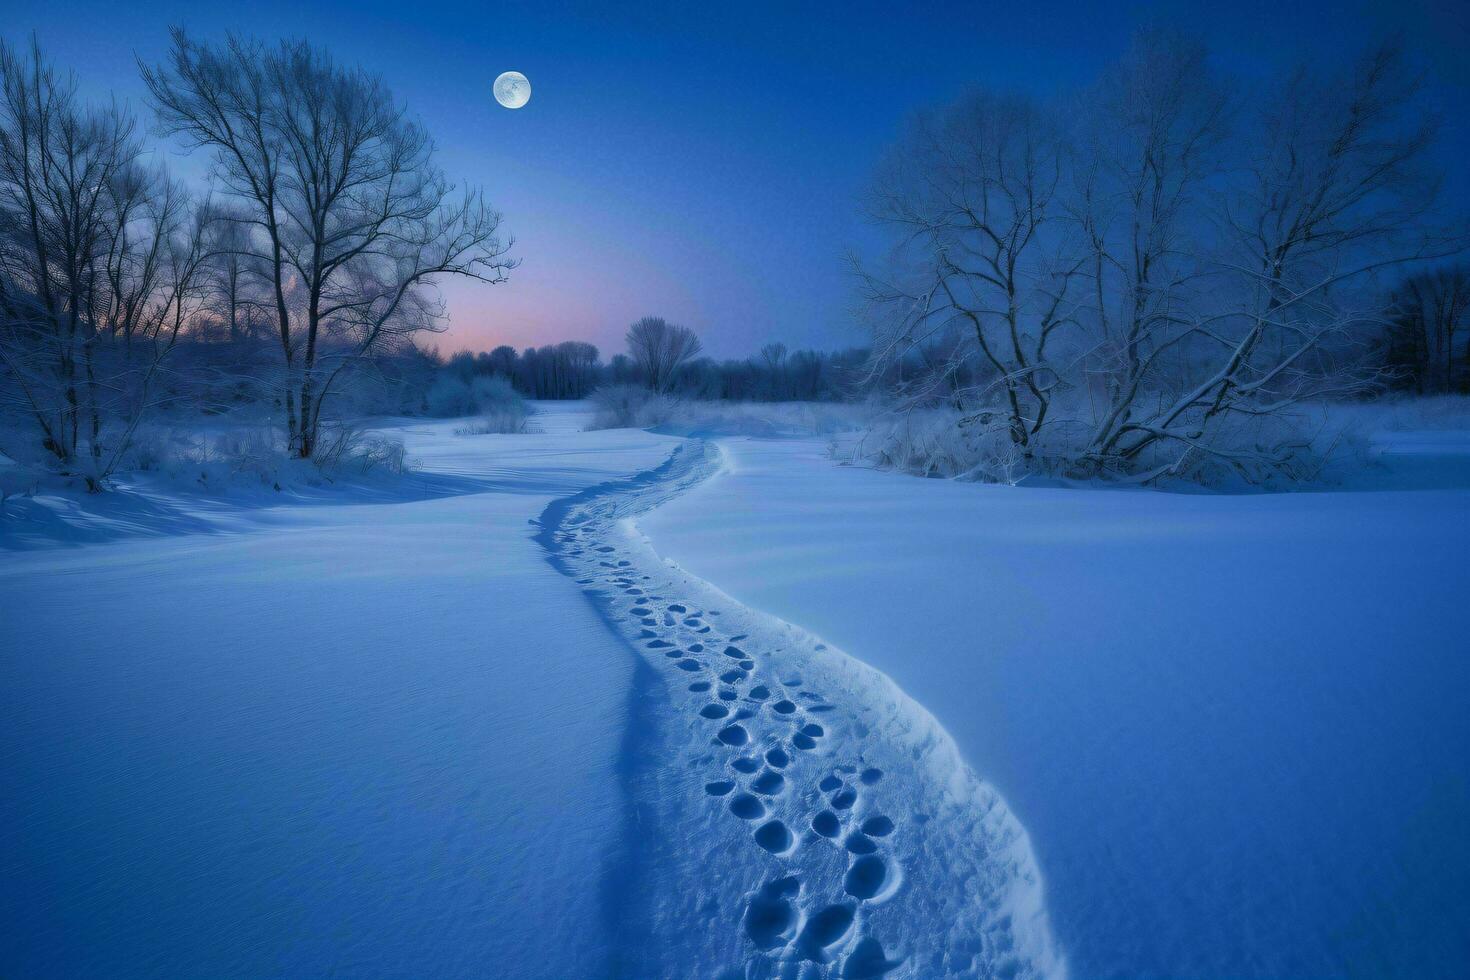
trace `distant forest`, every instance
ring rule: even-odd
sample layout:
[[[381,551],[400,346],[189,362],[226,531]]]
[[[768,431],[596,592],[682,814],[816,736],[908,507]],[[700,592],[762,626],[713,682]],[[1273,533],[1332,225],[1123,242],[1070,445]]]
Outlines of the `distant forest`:
[[[813,350],[789,351],[783,343],[766,344],[757,355],[742,359],[693,358],[680,365],[663,388],[669,393],[691,398],[760,401],[832,401],[846,399],[862,387],[869,352],[861,347],[833,352]],[[648,371],[631,355],[619,352],[604,363],[598,348],[590,343],[571,341],[518,351],[509,346],[500,346],[487,353],[459,352],[448,358],[441,370],[466,382],[481,376],[505,377],[524,397],[550,400],[584,398],[600,386],[629,384],[648,385]]]

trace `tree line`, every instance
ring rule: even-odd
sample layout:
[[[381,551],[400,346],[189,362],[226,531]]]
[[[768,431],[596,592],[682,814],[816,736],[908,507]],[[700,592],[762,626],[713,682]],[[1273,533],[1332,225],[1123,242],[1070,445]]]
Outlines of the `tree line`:
[[[442,373],[468,388],[478,376],[506,378],[523,396],[536,399],[581,399],[603,385],[638,385],[660,393],[704,400],[781,401],[836,401],[860,396],[867,391],[868,350],[860,348],[833,352],[802,350],[791,352],[780,342],[764,345],[758,354],[747,358],[719,360],[699,356],[704,347],[694,331],[657,317],[644,317],[629,327],[625,340],[628,349],[603,362],[597,346],[575,341],[517,350],[503,345],[482,353],[461,352],[450,356],[441,368]]]

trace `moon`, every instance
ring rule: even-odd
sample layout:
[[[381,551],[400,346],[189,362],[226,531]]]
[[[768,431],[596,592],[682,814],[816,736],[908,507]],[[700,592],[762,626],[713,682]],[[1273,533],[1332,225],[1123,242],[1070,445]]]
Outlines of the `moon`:
[[[531,86],[526,76],[518,71],[505,71],[496,78],[493,85],[493,95],[502,106],[511,109],[517,109],[527,105],[531,95]]]

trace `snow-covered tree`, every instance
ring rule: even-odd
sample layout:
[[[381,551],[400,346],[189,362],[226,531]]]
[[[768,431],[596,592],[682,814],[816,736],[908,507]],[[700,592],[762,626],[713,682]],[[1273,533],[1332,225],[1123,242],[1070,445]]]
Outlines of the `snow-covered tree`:
[[[457,193],[434,163],[432,139],[394,99],[381,78],[336,64],[325,52],[301,40],[271,45],[234,38],[218,46],[198,42],[176,29],[167,60],[141,69],[164,129],[212,152],[213,176],[231,206],[248,219],[250,257],[264,266],[286,377],[282,395],[291,450],[300,457],[312,457],[334,383],[347,366],[416,331],[435,327],[441,311],[430,289],[444,275],[458,275],[499,284],[514,265],[499,233],[500,218],[477,189]]]

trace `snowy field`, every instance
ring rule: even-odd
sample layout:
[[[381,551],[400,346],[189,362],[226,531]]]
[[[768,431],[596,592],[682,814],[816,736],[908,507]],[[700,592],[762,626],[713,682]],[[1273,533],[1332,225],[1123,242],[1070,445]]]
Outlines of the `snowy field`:
[[[834,464],[824,438],[680,438],[627,429],[583,433],[584,406],[551,403],[528,435],[455,436],[456,422],[395,425],[424,471],[397,490],[292,494],[243,501],[184,495],[119,498],[82,515],[60,498],[25,501],[0,524],[0,683],[8,694],[0,739],[0,974],[23,976],[267,976],[762,977],[1462,975],[1470,971],[1470,719],[1465,637],[1470,634],[1470,444],[1455,434],[1394,433],[1379,486],[1428,485],[1436,489],[1232,496],[992,487],[922,479]]]
[[[550,566],[530,524],[553,498],[660,463],[675,441],[637,431],[572,434],[582,418],[542,415],[546,435],[455,437],[452,422],[414,425],[400,432],[430,475],[429,498],[396,503],[314,500],[237,512],[194,500],[145,511],[170,514],[162,536],[116,538],[130,529],[91,527],[82,537],[116,540],[21,552],[0,550],[0,687],[7,693],[0,743],[0,974],[13,977],[598,976],[608,956],[597,878],[623,809],[615,767],[631,684],[632,659],[572,583]],[[120,521],[137,520],[137,507],[123,506]]]
[[[1031,837],[1055,934],[1075,976],[1463,976],[1470,972],[1470,646],[1470,482],[1463,479],[1470,443],[1462,433],[1395,433],[1384,456],[1399,464],[1375,482],[1392,485],[1403,472],[1461,489],[1228,496],[996,487],[912,478],[832,465],[823,441],[722,439],[728,470],[640,522],[658,552],[745,602],[808,629],[886,674],[939,719],[977,772],[998,789]]]

